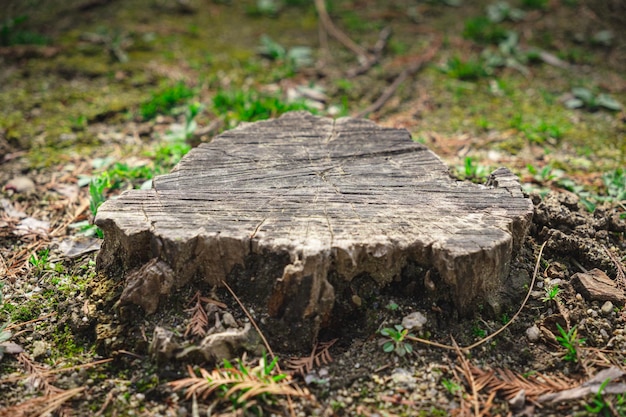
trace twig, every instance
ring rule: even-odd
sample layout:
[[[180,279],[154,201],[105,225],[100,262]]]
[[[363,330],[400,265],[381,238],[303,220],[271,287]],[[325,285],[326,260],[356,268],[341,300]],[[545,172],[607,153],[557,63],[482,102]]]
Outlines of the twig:
[[[424,64],[432,60],[442,43],[441,37],[439,36],[431,47],[416,61],[402,71],[391,84],[384,91],[376,101],[365,109],[353,115],[355,117],[363,117],[368,114],[377,111],[384,106],[385,103],[391,98],[402,83],[408,78],[414,75],[423,68]]]
[[[57,314],[55,313],[57,312],[53,312],[43,316],[24,322],[13,324],[6,327],[6,330],[11,330],[30,324],[40,321],[44,320]]]
[[[84,364],[64,368],[56,369],[45,371],[40,372],[41,376],[46,376],[59,373],[71,371],[79,369],[92,367],[98,365],[110,362],[114,359],[109,358]],[[18,381],[29,377],[31,375],[20,375],[18,376],[8,377],[0,380],[0,384]]]
[[[241,308],[252,324],[258,333],[273,360],[275,356],[267,340],[253,318],[248,311],[241,301],[230,287],[224,280],[222,283],[230,293]]]
[[[339,29],[333,23],[326,9],[325,0],[315,0],[315,6],[321,23],[326,30],[330,34],[347,48],[356,54],[360,61],[366,61],[368,57],[367,51],[362,47],[353,41]]]
[[[387,44],[388,40],[391,35],[391,27],[385,27],[380,32],[378,40],[372,49],[373,55],[370,55],[365,62],[363,62],[357,67],[350,70],[346,73],[346,78],[353,78],[357,76],[365,73],[380,60],[383,51]]]
[[[461,351],[461,350],[455,340],[452,337],[453,347],[456,352],[458,357],[461,362],[461,369],[469,385],[472,392],[472,403],[474,411],[474,417],[480,417],[480,408],[478,396],[478,392],[474,378],[472,374],[471,369],[467,360],[464,355],[465,353]]]

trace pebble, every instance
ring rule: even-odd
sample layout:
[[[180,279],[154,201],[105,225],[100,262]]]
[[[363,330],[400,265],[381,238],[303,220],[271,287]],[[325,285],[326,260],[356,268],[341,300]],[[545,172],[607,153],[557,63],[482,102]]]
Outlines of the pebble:
[[[611,301],[607,301],[602,305],[601,309],[601,313],[604,315],[610,315],[613,310],[614,306],[612,302]]]
[[[30,178],[23,176],[17,176],[8,181],[4,187],[4,190],[11,190],[17,193],[27,193],[31,192],[35,190],[35,183]]]
[[[407,329],[412,330],[416,330],[418,331],[422,329],[427,322],[427,318],[420,312],[413,312],[406,316],[402,320],[402,326]]]
[[[540,330],[537,325],[534,325],[526,329],[526,335],[529,341],[534,342],[538,340],[539,340],[541,334]]]

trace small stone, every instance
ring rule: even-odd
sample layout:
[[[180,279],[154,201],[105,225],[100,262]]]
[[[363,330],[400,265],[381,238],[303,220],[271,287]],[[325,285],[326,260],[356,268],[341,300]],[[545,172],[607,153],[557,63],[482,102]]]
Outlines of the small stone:
[[[411,389],[415,387],[416,383],[416,379],[411,372],[406,369],[402,368],[397,368],[393,370],[391,377],[395,384],[404,388],[409,388]]]
[[[526,329],[526,335],[529,341],[534,342],[538,340],[541,334],[541,332],[537,325],[534,325]]]
[[[520,410],[524,405],[526,401],[525,392],[525,390],[521,389],[523,390],[518,391],[516,395],[511,399],[510,398],[509,402],[510,405],[513,410]]]
[[[602,305],[601,309],[601,313],[604,315],[608,315],[613,311],[614,307],[613,303],[611,301],[607,301]]]
[[[18,176],[8,181],[4,187],[4,190],[11,190],[17,193],[27,193],[31,192],[35,190],[35,183],[30,178],[23,176]]]
[[[222,317],[222,321],[225,327],[231,328],[235,328],[239,327],[235,319],[231,313],[227,312],[225,312]]]
[[[420,312],[413,312],[406,316],[402,320],[402,326],[407,329],[411,330],[415,330],[417,331],[422,330],[428,319]]]
[[[42,356],[47,356],[49,350],[49,346],[47,342],[40,340],[33,342],[33,350],[32,352],[33,358],[37,359],[38,358]]]

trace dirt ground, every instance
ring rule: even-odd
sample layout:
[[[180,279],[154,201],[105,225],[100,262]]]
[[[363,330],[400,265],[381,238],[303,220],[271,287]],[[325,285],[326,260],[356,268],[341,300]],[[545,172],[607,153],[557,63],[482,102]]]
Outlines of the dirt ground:
[[[375,45],[385,26],[393,31],[377,61],[360,75],[350,76],[361,65],[353,50],[335,38],[331,27],[319,25],[320,7],[308,2],[146,1],[84,1],[33,11],[8,1],[0,41],[0,327],[0,416],[62,415],[145,416],[263,415],[332,416],[527,415],[626,415],[625,354],[626,224],[625,113],[612,102],[626,103],[626,56],[619,2],[521,1],[499,6],[502,27],[516,32],[520,39],[512,47],[482,39],[493,27],[483,21],[479,35],[468,34],[468,19],[499,13],[488,2],[424,1],[340,1],[327,4],[331,21],[359,45]],[[509,303],[498,317],[480,314],[460,320],[452,310],[413,293],[414,283],[400,279],[388,288],[374,289],[377,303],[360,318],[366,330],[348,327],[325,332],[314,352],[278,352],[280,371],[257,368],[263,345],[249,328],[250,319],[226,288],[182,288],[154,316],[118,308],[123,278],[97,273],[96,260],[101,238],[82,236],[76,222],[92,220],[89,181],[106,173],[111,181],[100,197],[113,198],[124,189],[139,187],[153,175],[170,171],[184,151],[243,121],[275,116],[298,107],[287,102],[290,93],[306,108],[324,115],[357,115],[386,94],[388,99],[365,116],[383,125],[404,128],[439,155],[458,179],[479,182],[497,166],[506,166],[518,175],[536,210],[528,237],[511,265]],[[209,333],[237,332],[227,349],[246,363],[247,376],[209,360],[197,348]],[[417,312],[426,320],[388,352],[384,329],[404,323]],[[149,118],[148,108],[175,85],[188,86],[191,96]],[[203,368],[217,384],[216,392],[204,397],[200,378],[191,397],[188,364],[197,376]],[[309,47],[311,60],[300,65],[284,54],[300,45]],[[238,398],[247,391],[227,390],[234,374],[259,392]],[[230,101],[224,110],[215,98],[226,91],[240,92],[247,104]],[[261,35],[269,35],[279,47],[259,53]],[[187,129],[182,144],[171,139],[179,129]],[[577,97],[575,87],[589,90],[590,100]],[[289,386],[270,377],[288,374]],[[189,115],[195,101],[201,105],[197,114]],[[612,98],[603,106],[599,96]],[[565,105],[577,98],[580,106]]]

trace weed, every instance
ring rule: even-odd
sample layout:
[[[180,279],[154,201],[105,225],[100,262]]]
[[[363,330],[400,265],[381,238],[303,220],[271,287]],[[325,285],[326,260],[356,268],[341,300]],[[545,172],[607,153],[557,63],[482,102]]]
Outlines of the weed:
[[[442,379],[441,382],[444,387],[450,394],[454,396],[463,389],[461,385],[454,381],[447,379]]]
[[[504,1],[498,1],[487,6],[486,10],[488,19],[496,24],[505,20],[510,20],[515,22],[523,20],[526,14],[523,10],[516,8],[510,6],[508,2]]]
[[[545,289],[545,296],[540,299],[545,303],[552,301],[556,301],[558,295],[560,291],[560,289],[558,285],[554,285],[550,286],[546,286]]]
[[[219,115],[224,118],[228,125],[231,127],[242,121],[250,122],[275,117],[283,113],[294,110],[308,110],[315,113],[315,110],[309,107],[303,102],[298,102],[288,103],[282,100],[279,96],[264,94],[251,90],[243,90],[229,91],[221,90],[213,97],[213,110]]]
[[[529,173],[533,176],[533,179],[539,183],[545,183],[554,180],[563,176],[564,172],[561,170],[556,170],[549,164],[540,169],[530,164],[527,164],[527,169]]]
[[[579,338],[576,326],[572,327],[569,331],[564,330],[558,323],[556,324],[558,331],[559,329],[560,336],[556,336],[556,340],[566,349],[566,353],[563,358],[565,361],[574,362],[574,363],[578,362],[578,348],[584,344],[586,340],[585,338]]]
[[[159,114],[164,114],[170,112],[175,107],[195,95],[194,91],[181,82],[178,82],[173,86],[166,88],[158,93],[154,93],[149,101],[143,103],[140,107],[140,115],[145,120],[153,119],[155,117]]]
[[[487,335],[487,331],[477,325],[474,325],[472,328],[472,334],[476,337],[480,339],[485,338]]]
[[[508,314],[507,313],[503,313],[500,317],[500,322],[504,325],[506,325],[510,320],[510,318]]]
[[[489,169],[487,166],[476,164],[474,158],[470,157],[466,157],[463,166],[457,166],[455,174],[460,179],[469,180],[473,182],[483,182],[489,174]]]
[[[532,53],[527,53],[521,50],[519,46],[519,36],[517,32],[511,31],[507,31],[506,37],[499,42],[497,48],[487,48],[481,53],[481,57],[487,67],[491,70],[502,67],[506,67],[514,69],[525,75],[529,75],[526,66]]]
[[[197,124],[194,118],[206,107],[200,103],[196,102],[189,105],[185,111],[185,121],[183,125],[176,124],[172,125],[169,131],[165,137],[166,141],[173,142],[184,143],[192,138],[194,133],[197,128]]]
[[[492,44],[496,44],[507,38],[507,32],[503,27],[483,16],[468,19],[465,23],[465,27],[462,35],[467,39],[469,39],[479,43]]]
[[[49,249],[46,248],[36,253],[31,254],[29,258],[29,263],[34,269],[35,275],[39,275],[49,267]]]
[[[311,65],[313,61],[312,56],[312,51],[310,47],[302,46],[296,46],[289,49],[286,48],[274,41],[268,35],[263,35],[261,38],[261,45],[258,51],[264,56],[273,60],[281,61],[285,64],[293,67],[293,72],[304,66]]]
[[[601,195],[587,190],[582,186],[569,179],[565,179],[559,180],[559,185],[564,188],[578,195],[580,203],[590,212],[594,212],[598,203],[608,203],[615,204],[626,200],[626,172],[621,167],[614,170],[604,173],[602,177],[605,194]]]
[[[610,171],[603,174],[602,179],[607,192],[607,196],[605,200],[612,202],[618,202],[626,200],[626,172],[623,168],[619,168],[612,171]]]
[[[571,93],[573,97],[565,101],[565,106],[570,109],[585,108],[592,111],[602,108],[613,111],[618,111],[622,109],[622,105],[610,96],[606,94],[595,94],[589,89],[581,87],[571,89]]]
[[[617,402],[614,404],[606,401],[608,400],[604,397],[603,392],[606,387],[611,380],[610,378],[607,378],[600,386],[596,394],[593,399],[591,404],[586,404],[585,409],[590,413],[600,416],[607,416],[607,417],[615,415],[613,410],[617,411],[619,416],[626,416],[626,394],[619,394],[615,397]]]
[[[390,311],[394,311],[398,310],[399,306],[398,304],[392,301],[391,301],[384,307]]]
[[[549,139],[557,140],[563,137],[565,130],[569,128],[569,126],[565,126],[555,123],[551,123],[543,119],[537,119],[532,123],[525,121],[523,115],[520,113],[512,117],[510,121],[510,127],[515,129],[524,134],[524,135],[530,142],[539,143],[539,144],[543,143]]]
[[[405,341],[406,336],[415,337],[413,334],[409,333],[408,329],[404,329],[402,325],[395,325],[394,328],[384,328],[380,330],[380,334],[392,340],[383,340],[382,345],[384,351],[388,353],[395,352],[398,356],[403,357],[408,354],[409,355],[413,352],[413,348],[411,344]]]
[[[20,25],[28,20],[28,16],[23,15],[13,18],[6,18],[0,27],[0,46],[8,46],[24,44],[41,45],[46,45],[50,43],[50,39],[40,34],[33,32],[18,29]]]
[[[450,58],[447,63],[442,69],[446,74],[454,78],[467,81],[474,80],[487,76],[488,74],[483,62],[475,60],[462,61],[459,57],[455,56]]]

